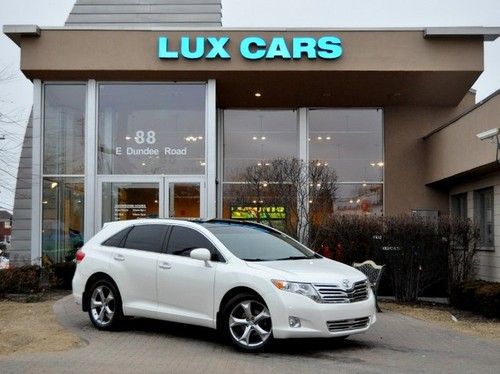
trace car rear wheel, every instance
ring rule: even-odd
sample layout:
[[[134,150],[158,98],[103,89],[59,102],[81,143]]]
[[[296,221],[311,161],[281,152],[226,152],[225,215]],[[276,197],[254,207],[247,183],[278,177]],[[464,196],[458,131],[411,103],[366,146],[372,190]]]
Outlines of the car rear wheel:
[[[91,321],[96,328],[103,330],[111,330],[118,327],[123,318],[122,305],[120,295],[115,285],[109,281],[104,279],[96,282],[92,285],[89,291],[90,296],[88,312]]]
[[[241,350],[250,351],[263,350],[272,340],[272,324],[270,312],[263,300],[255,295],[249,294],[240,294],[229,301],[224,310],[223,315],[223,328],[226,336],[234,346]]]

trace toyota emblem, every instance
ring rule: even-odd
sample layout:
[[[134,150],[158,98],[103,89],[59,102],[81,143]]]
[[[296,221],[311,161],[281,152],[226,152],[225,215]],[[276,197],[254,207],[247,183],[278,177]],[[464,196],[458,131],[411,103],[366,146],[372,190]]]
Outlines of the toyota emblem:
[[[348,279],[344,279],[342,282],[343,286],[347,289],[351,288],[350,287],[350,281]]]

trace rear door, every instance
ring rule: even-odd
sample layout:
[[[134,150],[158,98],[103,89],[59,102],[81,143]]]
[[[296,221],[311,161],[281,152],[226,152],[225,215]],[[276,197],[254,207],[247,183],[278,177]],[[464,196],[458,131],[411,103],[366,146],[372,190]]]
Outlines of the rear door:
[[[166,224],[140,224],[132,227],[120,244],[120,247],[114,247],[113,250],[110,270],[110,274],[117,283],[124,307],[124,314],[129,315],[140,316],[156,318],[157,308],[157,265],[159,253],[163,246],[167,230]]]
[[[223,259],[213,244],[201,232],[189,227],[175,225],[171,227],[166,254],[160,254],[158,260],[158,298],[159,304],[158,311],[159,317],[173,321],[214,327],[214,285],[217,268]],[[202,261],[189,258],[191,250],[197,248],[206,248],[213,254],[208,266]]]

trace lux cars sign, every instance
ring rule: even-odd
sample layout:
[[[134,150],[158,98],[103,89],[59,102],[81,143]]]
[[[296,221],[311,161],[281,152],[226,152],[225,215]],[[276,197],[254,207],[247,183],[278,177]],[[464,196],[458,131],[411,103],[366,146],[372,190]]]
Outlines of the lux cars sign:
[[[307,37],[294,37],[288,42],[282,37],[274,37],[269,40],[256,36],[252,36],[243,38],[239,44],[239,51],[242,57],[248,60],[275,59],[283,59],[287,60],[291,59],[298,60],[305,57],[310,60],[317,59],[333,60],[339,58],[343,52],[341,40],[337,37],[333,36],[324,36],[319,38]],[[190,60],[194,60],[205,59],[209,60],[218,59],[231,59],[231,55],[227,48],[230,42],[230,38],[226,36],[218,37],[197,37],[193,38],[185,36],[180,38],[179,49],[172,49],[170,43],[169,37],[163,36],[158,38],[158,57],[161,59],[177,59],[182,58]]]

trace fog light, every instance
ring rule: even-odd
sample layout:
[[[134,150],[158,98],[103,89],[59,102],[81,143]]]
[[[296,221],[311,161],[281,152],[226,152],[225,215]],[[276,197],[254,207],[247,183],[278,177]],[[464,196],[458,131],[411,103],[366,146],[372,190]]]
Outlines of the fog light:
[[[293,328],[297,328],[301,327],[301,323],[299,318],[291,316],[289,316],[289,326]]]

